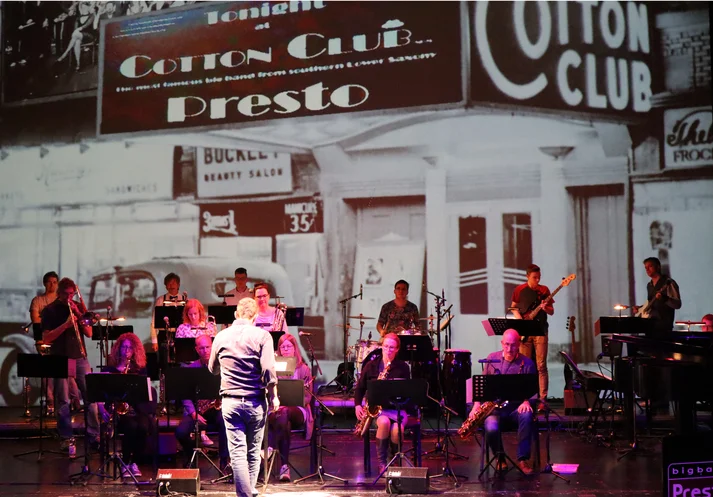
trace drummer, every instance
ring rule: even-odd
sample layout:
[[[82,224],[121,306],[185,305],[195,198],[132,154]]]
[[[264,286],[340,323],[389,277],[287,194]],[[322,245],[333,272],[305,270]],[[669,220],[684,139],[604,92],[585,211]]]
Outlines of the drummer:
[[[394,290],[395,298],[391,301],[387,302],[382,306],[376,327],[382,337],[391,332],[397,333],[417,328],[419,320],[419,311],[417,306],[413,303],[407,300],[409,288],[409,283],[404,280],[400,280],[395,283]]]

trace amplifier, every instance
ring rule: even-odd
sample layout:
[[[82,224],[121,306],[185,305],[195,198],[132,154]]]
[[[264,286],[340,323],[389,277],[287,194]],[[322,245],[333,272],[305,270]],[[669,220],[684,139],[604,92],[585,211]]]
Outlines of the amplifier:
[[[386,482],[386,492],[390,494],[429,494],[429,483],[428,468],[414,467],[390,467],[384,475]]]
[[[172,495],[177,492],[199,496],[200,486],[200,475],[198,469],[159,469],[156,476],[157,486],[157,496],[165,496]]]

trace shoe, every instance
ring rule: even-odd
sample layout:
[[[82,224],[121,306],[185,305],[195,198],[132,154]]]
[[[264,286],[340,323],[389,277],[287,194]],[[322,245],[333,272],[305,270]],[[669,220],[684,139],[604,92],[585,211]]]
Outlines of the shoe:
[[[532,475],[534,471],[530,464],[531,463],[527,460],[520,460],[522,461],[518,461],[518,465],[521,471],[527,476]]]
[[[289,465],[285,464],[281,466],[279,476],[279,481],[286,482],[290,482],[291,480],[290,470]]]
[[[135,463],[131,463],[129,466],[129,468],[132,474],[136,477],[140,477],[143,475],[142,474],[137,464]]]
[[[214,445],[214,442],[209,438],[205,432],[202,432],[201,435],[201,441],[204,446],[210,446]]]

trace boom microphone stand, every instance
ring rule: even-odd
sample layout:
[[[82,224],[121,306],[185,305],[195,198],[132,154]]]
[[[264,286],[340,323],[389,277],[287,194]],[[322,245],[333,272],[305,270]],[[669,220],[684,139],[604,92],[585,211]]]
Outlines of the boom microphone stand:
[[[363,293],[363,289],[360,284],[360,293],[350,296],[338,302],[342,307],[342,322],[344,338],[343,355],[343,362],[342,383],[340,387],[341,392],[344,396],[348,396],[349,392],[354,381],[354,376],[348,371],[348,346],[349,328],[347,322],[347,304],[350,300],[358,298],[362,299]],[[325,386],[328,386],[335,382],[339,385],[339,374]]]

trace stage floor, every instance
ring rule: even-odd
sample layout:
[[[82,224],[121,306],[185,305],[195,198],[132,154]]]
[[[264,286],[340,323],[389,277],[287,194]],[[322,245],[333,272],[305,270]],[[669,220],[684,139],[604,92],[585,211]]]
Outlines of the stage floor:
[[[479,482],[480,448],[474,440],[465,442],[455,439],[458,453],[469,457],[468,461],[451,458],[453,472],[469,477],[456,487],[452,480],[444,478],[431,480],[430,493],[458,496],[509,494],[540,496],[565,495],[588,497],[609,495],[620,496],[652,496],[661,494],[661,471],[660,442],[654,438],[643,442],[653,453],[628,456],[617,463],[618,451],[583,441],[580,437],[564,429],[568,423],[558,423],[551,437],[551,461],[556,464],[579,464],[578,473],[564,476],[572,480],[570,485],[548,473],[524,478],[514,469],[501,480]],[[143,480],[150,483],[139,487],[109,480],[102,483],[98,477],[91,478],[86,486],[69,486],[68,475],[80,471],[84,460],[80,446],[77,460],[69,460],[67,456],[47,453],[39,463],[35,454],[17,457],[13,454],[36,449],[40,440],[36,438],[15,438],[29,436],[28,430],[18,430],[14,436],[6,431],[0,443],[0,491],[4,497],[39,495],[55,497],[76,496],[156,496],[155,469],[150,465],[142,465]],[[300,484],[271,482],[265,495],[298,494],[314,497],[368,495],[385,494],[384,479],[375,485],[371,485],[376,469],[375,447],[371,445],[372,477],[365,478],[363,468],[363,443],[342,430],[325,430],[324,445],[336,452],[335,456],[324,453],[324,468],[326,472],[349,480],[347,485],[328,479],[324,487],[315,479]],[[231,484],[209,484],[218,474],[203,460],[200,464],[202,484],[200,495],[232,496],[236,494]],[[291,453],[291,461],[304,476],[309,470],[309,448]],[[423,465],[429,468],[429,475],[440,473],[444,464],[444,455],[438,454],[434,457],[424,456]],[[424,451],[433,449],[437,436],[427,429],[422,443]],[[506,449],[511,456],[515,450],[515,435],[507,432],[504,436]],[[183,467],[179,456],[174,460],[163,459],[158,465],[162,468]],[[47,437],[43,442],[44,449],[58,449],[58,441]],[[545,446],[546,433],[540,432],[543,465],[546,461]],[[95,470],[100,462],[97,455],[90,460],[90,469]],[[293,446],[304,445],[299,438],[293,438]],[[626,443],[622,440],[618,445],[625,449]],[[411,442],[407,441],[404,448],[410,448]]]

